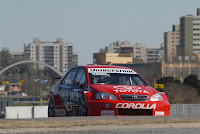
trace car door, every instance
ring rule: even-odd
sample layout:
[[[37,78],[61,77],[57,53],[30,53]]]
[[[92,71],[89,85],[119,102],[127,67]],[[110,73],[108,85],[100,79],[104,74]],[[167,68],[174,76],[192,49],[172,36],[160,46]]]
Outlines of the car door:
[[[61,83],[59,87],[59,93],[61,97],[64,102],[70,102],[72,98],[69,98],[73,96],[71,96],[71,92],[73,92],[73,85],[74,79],[77,73],[78,69],[79,68],[75,68],[73,69],[72,69],[67,73],[65,77]]]
[[[86,72],[84,68],[79,68],[78,72],[75,78],[73,88],[74,97],[74,101],[77,101],[78,102],[83,93],[84,90],[86,85]]]

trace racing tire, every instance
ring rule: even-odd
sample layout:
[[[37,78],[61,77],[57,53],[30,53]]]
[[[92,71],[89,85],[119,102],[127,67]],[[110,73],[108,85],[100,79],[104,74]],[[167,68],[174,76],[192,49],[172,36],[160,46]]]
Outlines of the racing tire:
[[[80,97],[79,106],[79,116],[87,116],[88,114],[87,101],[87,99],[85,95],[82,95],[81,99]]]
[[[54,117],[55,110],[53,98],[51,96],[48,106],[48,117]]]

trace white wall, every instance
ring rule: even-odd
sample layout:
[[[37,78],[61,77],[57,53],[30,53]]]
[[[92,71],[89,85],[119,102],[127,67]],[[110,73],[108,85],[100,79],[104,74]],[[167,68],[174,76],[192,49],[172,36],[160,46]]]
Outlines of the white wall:
[[[5,118],[8,119],[16,119],[31,118],[47,118],[48,116],[48,106],[34,106],[34,109],[33,106],[7,106],[9,107],[5,107]]]
[[[34,118],[48,118],[48,106],[35,106],[34,109]]]
[[[32,118],[32,111],[33,113],[32,108],[32,106],[8,106],[10,107],[5,107],[5,118],[7,119],[11,119],[26,118]]]

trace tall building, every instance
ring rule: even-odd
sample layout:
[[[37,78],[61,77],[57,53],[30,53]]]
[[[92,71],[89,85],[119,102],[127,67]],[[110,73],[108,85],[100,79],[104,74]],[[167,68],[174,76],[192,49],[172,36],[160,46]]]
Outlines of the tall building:
[[[93,64],[103,65],[107,64],[111,65],[109,64],[129,64],[133,63],[133,58],[132,53],[94,53],[93,56]]]
[[[5,47],[3,47],[1,51],[6,51],[10,52],[9,48]]]
[[[164,48],[165,62],[173,62],[173,60],[177,58],[177,46],[180,45],[180,29],[179,25],[173,25],[172,29],[172,33],[171,31],[169,32],[165,32],[164,35]]]
[[[24,53],[22,52],[11,52],[12,58],[24,59]]]
[[[72,43],[64,43],[62,39],[63,38],[58,38],[56,42],[47,42],[49,41],[44,42],[39,40],[39,38],[35,38],[33,42],[34,43],[25,43],[24,46],[24,57],[27,59],[43,62],[54,67],[54,68],[59,70],[62,72],[66,72],[66,71],[74,66],[77,66],[78,61],[78,57],[77,54],[73,54],[73,47]]]
[[[78,53],[73,53],[73,64],[74,68],[76,66],[78,66]]]
[[[95,53],[94,56],[94,63],[99,64],[101,63],[106,64],[118,64],[123,63],[121,64],[126,64],[134,62],[135,63],[146,62],[146,47],[139,43],[137,43],[134,47],[130,42],[126,41],[117,41],[112,43],[108,46],[104,48],[106,49],[100,49],[100,53],[98,53]],[[106,55],[100,54],[103,53],[109,53]],[[114,62],[110,61],[111,59],[115,61]],[[113,58],[106,58],[107,56]],[[118,61],[116,60],[122,60],[120,61],[116,62]],[[118,54],[113,54],[116,53]],[[102,57],[99,56],[101,55]],[[109,59],[108,61],[106,60]],[[133,57],[130,57],[131,56]],[[130,61],[131,60],[133,61]],[[99,62],[100,61],[102,62]]]
[[[178,55],[182,56],[183,59],[191,59],[189,58],[195,55],[200,54],[200,8],[198,8],[197,11],[197,16],[189,15],[184,16],[180,18],[180,37],[181,53]]]
[[[161,44],[160,48],[147,48],[147,63],[154,62],[160,62],[164,61],[164,44]]]
[[[98,54],[105,53],[109,53],[115,57],[115,60],[118,55],[119,57],[119,59],[125,58],[127,55],[128,61],[127,59],[123,61],[120,62],[120,60],[118,63],[114,62],[115,63],[117,64],[122,62],[126,64],[130,62],[130,59],[134,60],[132,61],[131,62],[136,63],[141,63],[141,62],[145,63],[147,61],[146,52],[146,47],[140,43],[137,43],[134,47],[130,42],[126,41],[117,41],[112,43],[108,46],[104,48],[106,49],[100,49],[100,53]],[[97,53],[96,52],[94,56],[97,57]],[[111,53],[119,53],[114,56],[115,55]],[[130,53],[132,56],[132,58],[131,59],[130,57]],[[94,63],[96,63],[95,60],[94,58]],[[112,63],[113,62],[108,62],[108,63]],[[122,54],[125,53],[127,54]],[[101,58],[103,58],[102,56]],[[103,63],[105,63],[104,61]]]
[[[145,64],[147,62],[146,51],[146,47],[140,43],[138,43],[134,46],[133,53],[133,57],[135,58],[142,59]]]
[[[130,42],[126,41],[117,41],[112,43],[108,46],[104,48],[106,49],[100,49],[100,53],[125,53],[125,51],[129,48],[133,47]]]

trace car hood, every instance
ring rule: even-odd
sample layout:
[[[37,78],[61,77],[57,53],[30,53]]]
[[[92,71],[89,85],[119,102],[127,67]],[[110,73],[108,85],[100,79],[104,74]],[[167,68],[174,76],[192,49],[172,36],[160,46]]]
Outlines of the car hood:
[[[141,94],[152,95],[156,93],[158,91],[149,86],[138,86],[132,85],[134,86],[130,85],[109,85],[93,84],[89,86],[92,87],[90,88],[96,92],[106,92],[112,94],[116,94],[114,95],[119,94]]]

